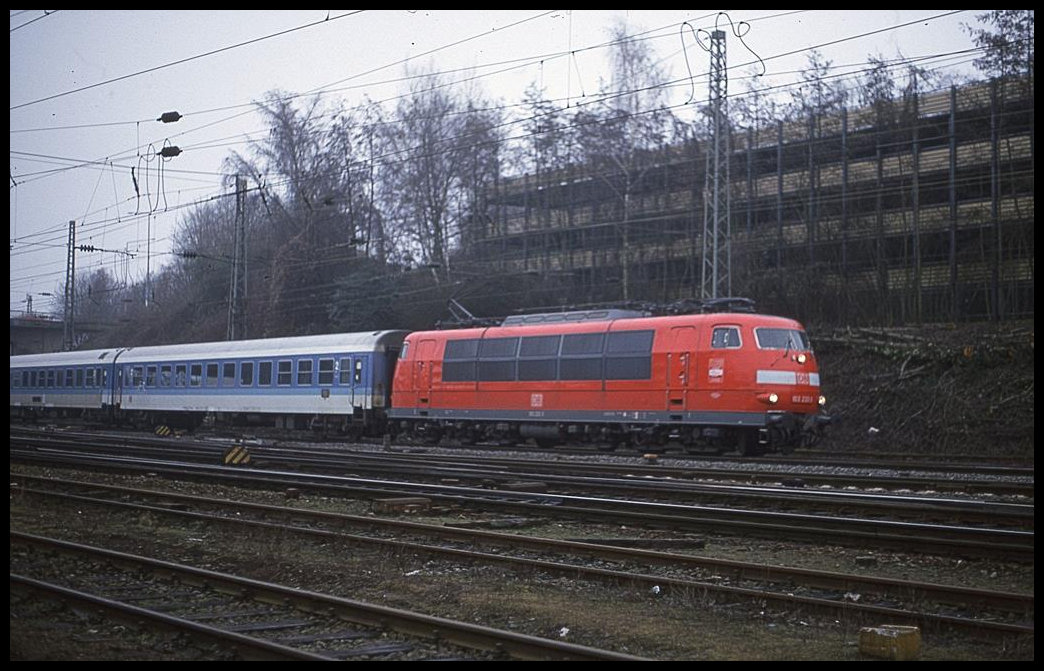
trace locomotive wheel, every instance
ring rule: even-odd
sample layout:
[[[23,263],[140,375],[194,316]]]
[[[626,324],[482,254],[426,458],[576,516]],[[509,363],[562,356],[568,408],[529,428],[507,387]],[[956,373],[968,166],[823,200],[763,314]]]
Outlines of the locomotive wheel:
[[[739,453],[744,456],[757,456],[763,453],[762,448],[758,440],[758,433],[755,431],[743,431],[739,434],[738,441]]]

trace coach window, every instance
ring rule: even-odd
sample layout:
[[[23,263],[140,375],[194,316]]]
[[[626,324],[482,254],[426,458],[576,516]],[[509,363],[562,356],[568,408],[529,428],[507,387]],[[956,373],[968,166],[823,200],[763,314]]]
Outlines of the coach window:
[[[168,364],[166,365],[161,365],[160,370],[160,376],[159,383],[161,387],[170,387],[172,380],[172,366]]]
[[[73,387],[74,383],[74,372],[72,368],[68,369],[65,369],[63,385],[61,386],[68,387]]]
[[[277,384],[280,386],[289,386],[292,382],[292,361],[286,360],[278,362]]]
[[[184,364],[177,364],[174,368],[174,381],[173,383],[175,387],[187,387],[187,366]]]
[[[132,387],[137,388],[143,386],[144,382],[144,370],[142,366],[133,366],[131,373],[131,379]],[[89,387],[93,387],[95,383],[94,380],[93,370],[89,371],[88,384]]]
[[[201,386],[202,380],[202,364],[196,363],[190,364],[190,386],[195,387]]]
[[[151,387],[155,387],[157,379],[156,375],[157,371],[157,366],[148,366],[146,370],[146,386]]]
[[[568,334],[563,337],[561,357],[559,367],[559,380],[591,380],[602,379],[602,354],[604,337],[604,333],[589,333],[585,334]]]
[[[236,364],[233,362],[225,362],[222,367],[222,380],[221,385],[225,387],[231,387],[235,385],[236,375]]]
[[[96,378],[99,384],[99,386],[103,387],[107,386],[108,369],[103,368],[99,368],[97,374]]]
[[[313,360],[309,359],[300,359],[297,363],[297,386],[308,386],[312,385]]]
[[[714,327],[712,334],[711,347],[715,349],[736,348],[741,348],[741,343],[739,329],[738,327]]]
[[[214,387],[218,386],[219,376],[219,363],[206,363],[206,369],[205,386],[210,387]]]
[[[270,386],[272,383],[272,361],[263,361],[258,363],[258,382],[259,386]]]
[[[240,386],[249,387],[253,385],[254,362],[242,362],[240,365]]]
[[[353,379],[355,384],[361,384],[363,377],[363,372],[364,364],[362,359],[356,359],[354,369],[354,377]]]
[[[82,388],[84,384],[84,373],[83,369],[76,369],[76,373],[75,386],[78,388]]]
[[[334,382],[334,358],[319,358],[318,373],[318,384],[322,386],[331,386]]]
[[[47,388],[54,388],[55,384],[55,372],[52,368],[47,371]]]
[[[352,371],[350,358],[343,358],[339,360],[338,376],[339,384],[345,386],[349,386],[351,383],[351,377]]]

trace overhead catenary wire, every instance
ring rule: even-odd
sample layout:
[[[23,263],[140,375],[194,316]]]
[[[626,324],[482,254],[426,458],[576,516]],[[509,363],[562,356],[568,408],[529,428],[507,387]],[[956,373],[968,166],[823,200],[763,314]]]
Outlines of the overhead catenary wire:
[[[522,134],[516,135],[505,139],[506,142],[522,139],[529,136],[529,134]],[[201,201],[199,201],[195,204],[202,202],[206,202],[210,199],[205,199]],[[280,185],[274,182],[271,186],[278,186]],[[284,181],[283,186],[287,185]],[[518,121],[514,123],[519,123]]]

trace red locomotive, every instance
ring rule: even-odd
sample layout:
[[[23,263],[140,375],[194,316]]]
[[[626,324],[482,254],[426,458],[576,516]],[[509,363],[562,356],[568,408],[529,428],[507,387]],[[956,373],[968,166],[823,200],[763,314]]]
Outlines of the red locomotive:
[[[817,364],[803,326],[791,318],[733,312],[659,316],[625,310],[596,310],[510,317],[497,326],[411,333],[405,340],[395,372],[389,416],[397,431],[434,442],[446,438],[463,442],[535,440],[539,444],[590,443],[605,449],[630,444],[645,450],[675,442],[690,451],[738,449],[745,455],[777,450],[785,453],[815,442],[830,419],[824,412]]]

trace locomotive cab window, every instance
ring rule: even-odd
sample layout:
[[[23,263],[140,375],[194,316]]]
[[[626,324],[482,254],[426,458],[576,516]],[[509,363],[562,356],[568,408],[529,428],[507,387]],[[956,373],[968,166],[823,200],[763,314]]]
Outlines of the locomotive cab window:
[[[738,327],[730,326],[726,327],[714,327],[712,334],[711,346],[713,349],[734,348],[741,348],[740,332]]]
[[[756,328],[755,333],[759,349],[775,349],[797,351],[809,351],[810,347],[806,333],[795,329],[773,328]]]

